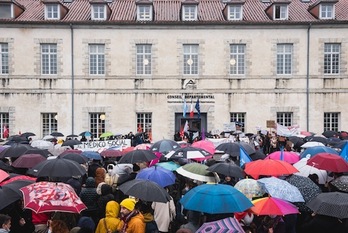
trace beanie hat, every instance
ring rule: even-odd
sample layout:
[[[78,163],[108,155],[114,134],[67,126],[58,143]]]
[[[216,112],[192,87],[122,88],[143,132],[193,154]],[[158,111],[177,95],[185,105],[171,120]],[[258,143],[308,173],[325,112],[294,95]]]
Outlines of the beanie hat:
[[[120,204],[122,206],[126,208],[131,211],[133,211],[135,207],[136,202],[135,199],[129,198],[127,198],[123,200]]]

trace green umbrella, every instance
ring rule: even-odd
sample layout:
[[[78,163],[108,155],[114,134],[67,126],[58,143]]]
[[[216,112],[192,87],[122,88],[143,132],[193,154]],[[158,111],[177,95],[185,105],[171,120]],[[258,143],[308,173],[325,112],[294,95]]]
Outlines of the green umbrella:
[[[98,137],[101,138],[105,138],[110,137],[115,135],[111,132],[106,132],[102,134]]]
[[[206,169],[209,167],[203,164],[195,163],[190,163],[176,169],[176,172],[188,178],[195,180],[206,182],[218,182],[217,174],[209,171]]]

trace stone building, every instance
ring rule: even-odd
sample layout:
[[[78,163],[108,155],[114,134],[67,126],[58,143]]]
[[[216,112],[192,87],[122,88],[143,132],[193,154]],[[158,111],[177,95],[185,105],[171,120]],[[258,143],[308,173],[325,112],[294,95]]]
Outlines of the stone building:
[[[172,138],[175,132],[180,131],[187,120],[192,128],[214,133],[223,131],[232,122],[241,122],[243,132],[256,132],[256,127],[267,128],[266,121],[272,120],[285,126],[297,126],[302,130],[320,133],[326,130],[344,130],[348,128],[348,0],[225,0],[42,0],[0,0],[0,73],[1,83],[0,106],[0,129],[9,128],[11,134],[27,131],[35,132],[40,138],[56,130],[65,134],[91,131],[96,138],[103,132],[123,133],[145,131],[149,133],[153,140]],[[194,106],[199,99],[200,115]],[[183,112],[184,101],[187,111],[185,118]],[[195,116],[190,117],[191,107]]]

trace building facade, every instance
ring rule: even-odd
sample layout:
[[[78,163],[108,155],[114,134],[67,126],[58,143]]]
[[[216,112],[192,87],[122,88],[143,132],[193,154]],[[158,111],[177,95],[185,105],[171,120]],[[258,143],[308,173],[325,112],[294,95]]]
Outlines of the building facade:
[[[320,133],[326,130],[342,131],[348,129],[348,4],[348,0],[302,1],[298,0],[288,1],[233,0],[229,1],[209,0],[188,1],[166,0],[123,0],[103,1],[73,0],[68,1],[46,0],[0,0],[0,76],[2,85],[0,95],[0,124],[1,132],[8,128],[11,134],[28,131],[34,132],[40,137],[55,131],[67,134],[91,131],[95,137],[106,131],[123,134],[140,131],[147,131],[153,140],[172,138],[175,132],[180,131],[187,119],[191,128],[216,133],[226,130],[230,122],[241,122],[243,132],[256,132],[257,127],[266,129],[268,119],[286,126],[297,126],[302,130]],[[195,107],[199,99],[199,112]],[[192,108],[194,116],[189,116]]]

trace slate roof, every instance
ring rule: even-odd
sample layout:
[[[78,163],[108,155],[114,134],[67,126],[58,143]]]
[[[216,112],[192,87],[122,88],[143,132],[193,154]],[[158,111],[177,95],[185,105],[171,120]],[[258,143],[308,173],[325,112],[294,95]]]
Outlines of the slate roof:
[[[227,6],[220,0],[198,0],[198,21],[181,21],[181,11],[182,1],[178,0],[153,0],[154,20],[149,22],[138,22],[136,19],[136,0],[114,0],[111,2],[107,2],[111,10],[110,18],[105,21],[95,21],[91,20],[91,7],[90,0],[73,0],[70,4],[62,0],[58,1],[69,10],[63,19],[54,21],[44,19],[44,2],[41,0],[11,0],[25,8],[24,12],[18,17],[14,19],[0,19],[0,23],[11,22],[17,23],[21,22],[38,23],[47,23],[51,24],[58,23],[77,23],[100,24],[251,24],[257,23],[264,24],[305,23],[348,23],[348,0],[340,0],[335,4],[336,18],[332,20],[320,20],[313,16],[309,11],[309,7],[320,2],[329,2],[332,0],[310,0],[308,1],[294,0],[289,1],[289,20],[273,20],[267,15],[265,10],[277,0],[271,0],[268,2],[262,2],[262,0],[245,0],[243,6],[243,21],[227,21],[222,10]],[[9,0],[0,0],[0,2],[12,2]]]

